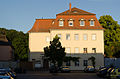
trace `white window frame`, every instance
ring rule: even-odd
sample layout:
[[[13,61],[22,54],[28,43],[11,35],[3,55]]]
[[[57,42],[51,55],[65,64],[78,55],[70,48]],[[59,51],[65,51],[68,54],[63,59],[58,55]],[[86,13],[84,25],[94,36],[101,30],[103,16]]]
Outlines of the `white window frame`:
[[[59,26],[64,26],[64,23],[63,19],[60,19],[59,22]]]
[[[92,34],[92,38],[91,36],[92,40],[96,40],[96,34]]]
[[[71,53],[71,51],[70,47],[66,47],[65,51],[66,49],[66,53]]]
[[[79,48],[77,47],[75,47],[75,53],[79,53]]]
[[[70,19],[68,22],[69,26],[73,26],[74,24],[73,23],[73,19]],[[69,24],[72,23],[72,25]]]
[[[93,26],[96,24],[94,24],[94,20],[93,19],[91,20],[90,21],[90,26]],[[93,25],[91,23],[92,21],[93,23]]]
[[[48,35],[46,38],[46,42],[50,42],[50,37]]]
[[[83,34],[83,38],[84,40],[88,40],[88,35],[87,34]]]
[[[79,34],[74,34],[74,38],[75,40],[79,40]]]
[[[66,40],[70,40],[70,34],[66,34]],[[69,36],[69,37],[68,38],[68,36]]]
[[[85,25],[85,21],[84,20],[80,20],[80,26],[86,26]],[[82,24],[83,21],[83,25]]]
[[[62,38],[62,35],[61,34],[57,34],[60,39]]]

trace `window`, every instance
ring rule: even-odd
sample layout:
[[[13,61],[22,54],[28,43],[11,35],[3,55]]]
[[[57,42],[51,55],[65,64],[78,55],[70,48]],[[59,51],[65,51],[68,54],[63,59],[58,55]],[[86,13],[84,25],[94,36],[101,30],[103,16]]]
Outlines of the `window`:
[[[75,40],[79,40],[79,35],[77,34],[74,35],[75,39]]]
[[[84,53],[87,53],[87,48],[83,48]]]
[[[84,20],[81,20],[80,22],[80,26],[85,26],[85,24]]]
[[[79,48],[77,46],[75,49],[75,53],[79,53]]]
[[[55,23],[53,20],[52,25]]]
[[[88,60],[83,60],[83,64],[84,66],[88,66]]]
[[[66,49],[66,53],[70,53],[70,48],[68,46]]]
[[[70,61],[67,61],[66,64],[66,66],[70,66],[71,65]]]
[[[32,61],[35,61],[35,59],[32,59]]]
[[[87,34],[84,34],[83,37],[84,40],[87,40]]]
[[[92,48],[92,52],[95,53],[96,53],[96,48]]]
[[[70,20],[69,22],[69,26],[73,26],[73,20]]]
[[[79,60],[78,60],[76,61],[75,62],[75,66],[79,66]]]
[[[58,34],[58,36],[61,40],[61,34]]]
[[[90,26],[94,26],[94,20],[91,20],[90,22]]]
[[[96,40],[96,34],[92,34],[92,40]]]
[[[50,37],[48,37],[50,36],[46,37],[46,42],[50,42]]]
[[[59,21],[59,26],[64,26],[64,22],[61,18]]]
[[[66,40],[70,40],[70,34],[66,34]]]

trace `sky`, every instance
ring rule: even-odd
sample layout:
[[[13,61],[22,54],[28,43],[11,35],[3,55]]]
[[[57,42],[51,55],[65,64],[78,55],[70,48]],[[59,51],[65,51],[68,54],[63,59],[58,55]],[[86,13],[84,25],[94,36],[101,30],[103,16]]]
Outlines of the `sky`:
[[[72,7],[76,7],[89,12],[97,14],[96,15],[97,19],[101,18],[100,17],[100,16],[107,15],[111,15],[116,22],[117,20],[120,25],[120,0],[0,0],[0,28],[13,29],[17,30],[18,31],[23,31],[25,33],[29,31],[32,27],[35,21],[35,19],[48,18],[56,18],[56,14],[63,12],[69,9],[69,4],[71,1]]]

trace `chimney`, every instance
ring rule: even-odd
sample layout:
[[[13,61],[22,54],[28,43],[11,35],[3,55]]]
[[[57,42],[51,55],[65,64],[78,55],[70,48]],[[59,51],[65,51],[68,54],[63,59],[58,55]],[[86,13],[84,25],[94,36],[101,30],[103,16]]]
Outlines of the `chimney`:
[[[71,3],[69,3],[69,9],[71,13]]]

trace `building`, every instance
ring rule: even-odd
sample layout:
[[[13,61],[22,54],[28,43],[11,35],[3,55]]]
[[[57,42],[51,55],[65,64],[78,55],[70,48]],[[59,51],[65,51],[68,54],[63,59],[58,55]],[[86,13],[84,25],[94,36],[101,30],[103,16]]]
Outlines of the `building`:
[[[5,35],[0,35],[0,61],[12,61],[14,57],[13,52],[13,48],[10,42],[7,40]]]
[[[71,8],[71,3],[69,6],[69,10],[65,11],[61,13],[57,14],[55,19],[36,19],[36,20],[31,30],[29,30],[29,42],[30,56],[29,60],[31,61],[35,61],[37,63],[41,64],[41,68],[42,67],[46,66],[45,63],[46,60],[42,60],[44,59],[44,47],[48,46],[50,41],[57,35],[59,36],[63,47],[65,47],[65,51],[67,52],[67,56],[71,56],[80,57],[79,61],[73,62],[72,61],[64,63],[64,65],[70,64],[69,65],[71,70],[83,70],[87,65],[91,65],[91,62],[87,60],[89,59],[92,55],[93,56],[96,58],[95,61],[96,62],[95,65],[97,69],[100,66],[104,66],[104,30],[102,26],[100,24],[96,17],[96,14],[84,11],[75,7]]]

